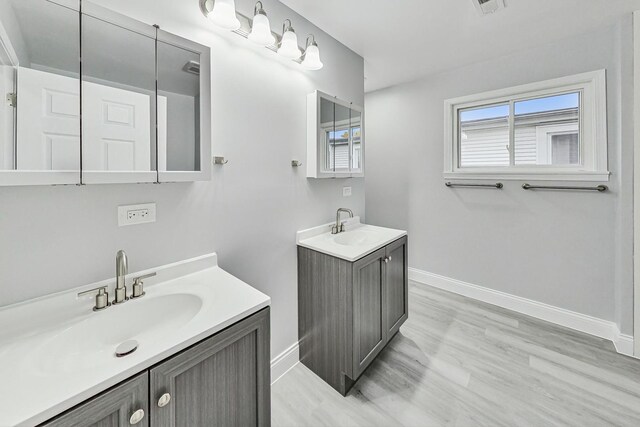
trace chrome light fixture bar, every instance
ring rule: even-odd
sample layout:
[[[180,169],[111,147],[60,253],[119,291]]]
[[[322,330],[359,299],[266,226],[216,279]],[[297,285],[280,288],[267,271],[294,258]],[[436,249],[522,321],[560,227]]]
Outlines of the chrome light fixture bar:
[[[314,60],[301,67],[307,70],[313,70],[323,68],[319,58],[319,50],[315,38],[311,35],[312,41],[309,45],[309,37],[304,50],[298,45],[296,36],[290,19],[286,19],[283,25],[283,36],[269,29],[269,21],[261,1],[257,2],[254,8],[254,18],[252,19],[236,11],[235,10],[235,0],[199,0],[201,12],[215,24],[224,29],[228,29],[246,39],[253,41],[257,44],[261,45],[274,52],[278,53],[286,45],[286,52],[290,54],[286,57],[299,64],[303,64],[303,58],[308,56]],[[233,5],[235,16],[240,25],[236,28],[230,28],[232,20],[228,15],[229,5]],[[216,18],[211,15],[217,10],[223,12],[225,17],[220,25]],[[226,4],[220,10],[220,2]],[[308,55],[309,47],[313,47],[310,52],[312,54]],[[273,42],[268,36],[269,32],[273,38]],[[294,48],[296,54],[294,59]],[[255,31],[256,36],[252,36]],[[215,8],[218,3],[218,9]],[[317,53],[317,62],[315,60]],[[320,68],[317,67],[320,62]]]

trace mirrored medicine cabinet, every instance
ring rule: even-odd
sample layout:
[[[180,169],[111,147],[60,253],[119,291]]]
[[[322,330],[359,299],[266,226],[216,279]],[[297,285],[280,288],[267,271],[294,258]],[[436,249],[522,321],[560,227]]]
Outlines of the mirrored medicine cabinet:
[[[210,48],[82,0],[0,0],[0,92],[3,98],[0,107],[0,185],[50,185],[116,183],[146,183],[209,180],[211,151]]]
[[[339,178],[364,177],[364,115],[363,108],[354,104],[329,95],[320,91],[308,95],[307,102],[307,178]]]

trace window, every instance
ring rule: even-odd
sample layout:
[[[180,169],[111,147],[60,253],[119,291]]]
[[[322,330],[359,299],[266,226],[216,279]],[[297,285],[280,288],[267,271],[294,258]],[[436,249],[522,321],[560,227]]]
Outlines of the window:
[[[607,181],[609,176],[607,169],[607,146],[605,70],[593,72],[445,101],[445,179],[539,179]]]
[[[326,135],[328,143],[327,146],[328,150],[329,170],[336,170],[349,169],[349,132],[348,127],[341,128],[337,126],[335,131],[329,131]]]

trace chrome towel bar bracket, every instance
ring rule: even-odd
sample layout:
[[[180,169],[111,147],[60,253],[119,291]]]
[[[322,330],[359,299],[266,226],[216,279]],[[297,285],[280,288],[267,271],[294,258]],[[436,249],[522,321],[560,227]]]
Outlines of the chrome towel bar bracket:
[[[585,191],[593,191],[604,192],[608,191],[608,187],[605,185],[599,185],[595,187],[588,187],[566,186],[534,186],[526,183],[521,186],[525,190],[562,190]]]
[[[470,184],[446,182],[445,185],[450,188],[460,187],[463,188],[488,188],[501,189],[503,188],[503,184],[499,182],[494,184]]]

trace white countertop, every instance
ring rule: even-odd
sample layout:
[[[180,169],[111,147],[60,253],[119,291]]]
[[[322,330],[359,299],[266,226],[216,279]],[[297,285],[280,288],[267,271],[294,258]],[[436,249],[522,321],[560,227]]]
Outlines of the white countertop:
[[[270,305],[270,298],[218,267],[216,254],[212,254],[157,269],[158,277],[145,281],[146,296],[96,313],[91,310],[94,300],[91,296],[76,298],[77,292],[111,282],[104,282],[10,306],[0,309],[0,426],[31,426],[45,421],[161,361],[166,358]],[[73,345],[62,347],[56,344],[70,338],[67,334],[82,332],[78,325],[91,326],[101,322],[131,316],[142,303],[164,310],[165,315],[174,314],[186,318],[176,326],[163,327],[154,334],[146,334],[145,325],[136,325],[139,333],[115,322],[112,327],[94,331],[80,339],[70,341]],[[135,352],[123,358],[116,358],[112,350],[87,352],[92,344],[112,340],[116,343],[125,338],[137,339],[141,343]],[[192,312],[188,317],[181,313],[167,313],[174,308],[175,301],[187,301]],[[142,324],[147,317],[139,316]]]
[[[330,223],[304,230],[298,231],[296,240],[298,245],[339,258],[352,262],[357,260],[387,245],[403,236],[407,235],[407,231],[369,225],[360,223],[360,217],[355,218],[344,221],[346,231],[333,235],[330,230],[335,223]]]

